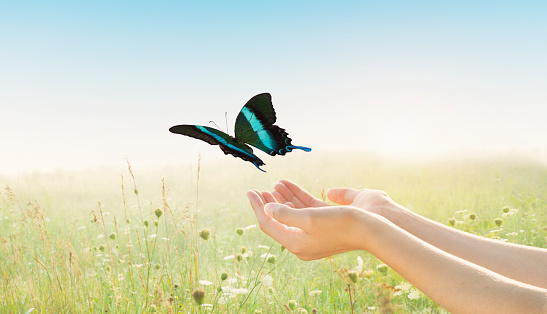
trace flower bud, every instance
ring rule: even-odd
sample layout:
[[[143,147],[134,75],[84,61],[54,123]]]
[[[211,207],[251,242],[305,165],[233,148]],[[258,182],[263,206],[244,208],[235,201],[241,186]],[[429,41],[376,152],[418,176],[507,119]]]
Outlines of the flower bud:
[[[199,231],[199,235],[202,239],[207,241],[209,238],[210,234],[210,230],[206,228],[203,228],[203,229]]]
[[[294,300],[289,300],[288,305],[289,308],[293,311],[295,310],[297,306],[297,302]]]
[[[358,279],[358,273],[356,271],[352,270],[347,273],[348,278],[354,283],[356,283]]]
[[[205,290],[201,288],[196,288],[191,294],[192,297],[198,305],[204,304],[203,303],[205,298],[205,294],[206,294]]]

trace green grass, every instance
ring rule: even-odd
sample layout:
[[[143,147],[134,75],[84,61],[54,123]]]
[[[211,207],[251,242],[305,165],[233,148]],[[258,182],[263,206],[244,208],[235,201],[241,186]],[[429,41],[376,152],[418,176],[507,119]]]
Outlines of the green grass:
[[[383,189],[396,201],[424,216],[469,232],[506,241],[541,247],[546,247],[547,167],[527,160],[501,159],[476,160],[464,159],[423,163],[400,163],[357,154],[293,156],[267,159],[266,174],[253,171],[252,165],[228,158],[220,163],[202,162],[198,173],[197,163],[154,170],[105,168],[76,172],[35,173],[13,177],[0,177],[0,182],[5,188],[0,195],[0,312],[19,313],[31,312],[140,313],[154,312],[167,313],[249,313],[259,309],[264,313],[300,311],[327,313],[378,313],[393,312],[404,313],[445,312],[439,306],[407,284],[405,280],[366,252],[351,252],[312,262],[301,261],[261,232],[259,228],[244,228],[257,224],[244,193],[250,189],[270,190],[276,180],[284,178],[297,182],[318,197],[328,188],[334,186],[365,187]],[[192,296],[197,291],[205,291],[203,305],[199,306]],[[199,231],[205,229],[211,231],[208,240],[201,239]],[[363,259],[363,269],[356,273],[358,256]],[[513,210],[503,216],[506,205]],[[495,218],[502,218],[501,226],[496,225]],[[221,281],[223,273],[229,277]]]

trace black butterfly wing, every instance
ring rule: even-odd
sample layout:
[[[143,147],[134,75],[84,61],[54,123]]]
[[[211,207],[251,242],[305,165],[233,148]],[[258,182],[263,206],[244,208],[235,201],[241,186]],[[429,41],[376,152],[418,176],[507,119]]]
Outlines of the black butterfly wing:
[[[224,154],[230,154],[234,156],[253,163],[259,170],[264,171],[258,167],[264,165],[263,161],[255,155],[254,155],[251,147],[243,143],[239,143],[229,135],[216,129],[204,126],[194,125],[177,125],[170,128],[169,131],[173,133],[189,136],[206,142],[212,145],[219,145]]]
[[[311,152],[311,148],[291,145],[292,140],[288,137],[288,133],[283,129],[275,125],[276,119],[275,111],[272,104],[271,95],[268,93],[264,93],[255,96],[248,101],[236,118],[235,131],[235,141],[247,143],[273,156],[278,155],[284,155],[294,149],[300,149]]]

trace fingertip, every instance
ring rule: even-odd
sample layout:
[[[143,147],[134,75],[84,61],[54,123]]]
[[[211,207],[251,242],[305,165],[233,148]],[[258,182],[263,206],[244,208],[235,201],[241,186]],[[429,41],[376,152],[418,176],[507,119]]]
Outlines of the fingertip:
[[[352,203],[354,198],[359,192],[359,190],[357,190],[349,188],[332,188],[328,189],[327,194],[328,199],[335,203],[344,205],[348,205]]]

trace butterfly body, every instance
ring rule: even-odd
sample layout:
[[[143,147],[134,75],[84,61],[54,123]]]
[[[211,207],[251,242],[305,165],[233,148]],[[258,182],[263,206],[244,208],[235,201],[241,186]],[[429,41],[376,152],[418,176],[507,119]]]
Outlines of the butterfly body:
[[[249,100],[237,116],[235,126],[235,138],[219,130],[205,126],[193,125],[179,125],[171,127],[169,131],[173,133],[180,134],[196,138],[204,141],[212,145],[219,145],[223,152],[253,163],[258,169],[264,172],[259,166],[264,165],[263,161],[254,154],[249,144],[267,153],[272,156],[279,155],[284,155],[294,149],[300,149],[308,152],[312,150],[306,147],[291,145],[292,141],[285,130],[275,125],[276,117],[269,93],[263,93],[255,96]]]

